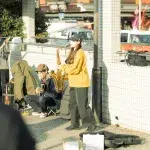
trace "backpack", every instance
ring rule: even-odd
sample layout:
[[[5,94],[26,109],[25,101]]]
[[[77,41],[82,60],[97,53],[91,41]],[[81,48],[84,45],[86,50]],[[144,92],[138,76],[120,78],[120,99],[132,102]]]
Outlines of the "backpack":
[[[147,66],[148,65],[148,61],[146,60],[146,56],[142,56],[146,53],[144,52],[140,52],[130,51],[126,54],[125,59],[125,63],[126,61],[127,65],[132,66]]]
[[[93,135],[97,134],[104,135],[104,143],[105,149],[110,148],[115,148],[123,146],[131,145],[135,145],[140,144],[142,143],[143,139],[138,136],[125,134],[116,134],[106,131],[99,131],[97,132],[84,132],[79,134],[80,140],[83,141],[83,135],[86,134],[92,134],[90,135],[94,134]]]

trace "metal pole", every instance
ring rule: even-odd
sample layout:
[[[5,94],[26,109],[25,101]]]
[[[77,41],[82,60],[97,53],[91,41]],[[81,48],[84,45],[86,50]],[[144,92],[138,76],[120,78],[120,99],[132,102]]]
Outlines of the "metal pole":
[[[36,3],[37,8],[40,8],[40,0],[37,0]]]
[[[141,0],[139,0],[139,30],[141,30],[141,6],[142,4]]]
[[[102,44],[103,36],[102,32],[103,30],[103,25],[102,27],[103,20],[102,15],[103,17],[102,2],[104,0],[94,0],[94,59],[94,63],[92,71],[92,110],[95,111],[96,115],[100,122],[102,121],[102,54],[103,42]]]
[[[22,40],[26,42],[31,42],[35,43],[35,39],[31,38],[35,36],[35,0],[22,0],[22,17],[24,24],[25,28],[24,29],[24,33],[26,36],[27,37]]]

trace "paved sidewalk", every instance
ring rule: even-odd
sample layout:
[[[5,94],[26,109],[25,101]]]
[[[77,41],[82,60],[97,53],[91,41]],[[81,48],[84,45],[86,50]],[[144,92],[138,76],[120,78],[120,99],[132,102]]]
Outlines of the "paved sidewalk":
[[[33,116],[24,116],[25,120],[29,127],[29,128],[33,134],[36,139],[37,143],[37,150],[63,150],[63,141],[74,140],[79,140],[79,135],[80,133],[85,131],[85,129],[80,130],[66,131],[65,128],[70,125],[70,121],[67,121],[62,119],[58,116],[52,116],[45,118],[41,118]],[[127,147],[123,147],[115,149],[118,150],[150,150],[150,135],[145,133],[135,131],[126,129],[124,128],[117,127],[110,125],[105,125],[101,124],[99,129],[102,130],[110,131],[114,133],[127,134],[139,135],[141,138],[145,138],[145,142],[143,144],[139,145],[134,145]],[[111,150],[116,150],[114,149],[108,149]]]

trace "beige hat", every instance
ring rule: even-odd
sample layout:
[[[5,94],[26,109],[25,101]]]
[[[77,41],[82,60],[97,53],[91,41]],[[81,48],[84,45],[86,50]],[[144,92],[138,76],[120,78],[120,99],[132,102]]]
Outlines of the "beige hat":
[[[48,70],[46,71],[50,70],[49,69],[47,65],[43,64],[39,64],[36,70],[36,72],[40,72]]]

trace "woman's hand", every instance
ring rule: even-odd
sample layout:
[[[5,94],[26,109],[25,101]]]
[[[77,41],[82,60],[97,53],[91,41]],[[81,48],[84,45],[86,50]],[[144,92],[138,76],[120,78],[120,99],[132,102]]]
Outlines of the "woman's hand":
[[[61,62],[59,52],[60,49],[58,47],[56,50],[56,55],[57,65],[61,65]]]
[[[59,48],[58,49],[57,47],[56,52],[59,53]]]
[[[56,50],[57,54],[59,54],[61,49],[62,48],[57,48]]]
[[[57,68],[59,71],[61,67],[61,65],[58,65]]]
[[[37,87],[36,90],[36,94],[39,95],[43,92],[43,89],[39,87]]]

